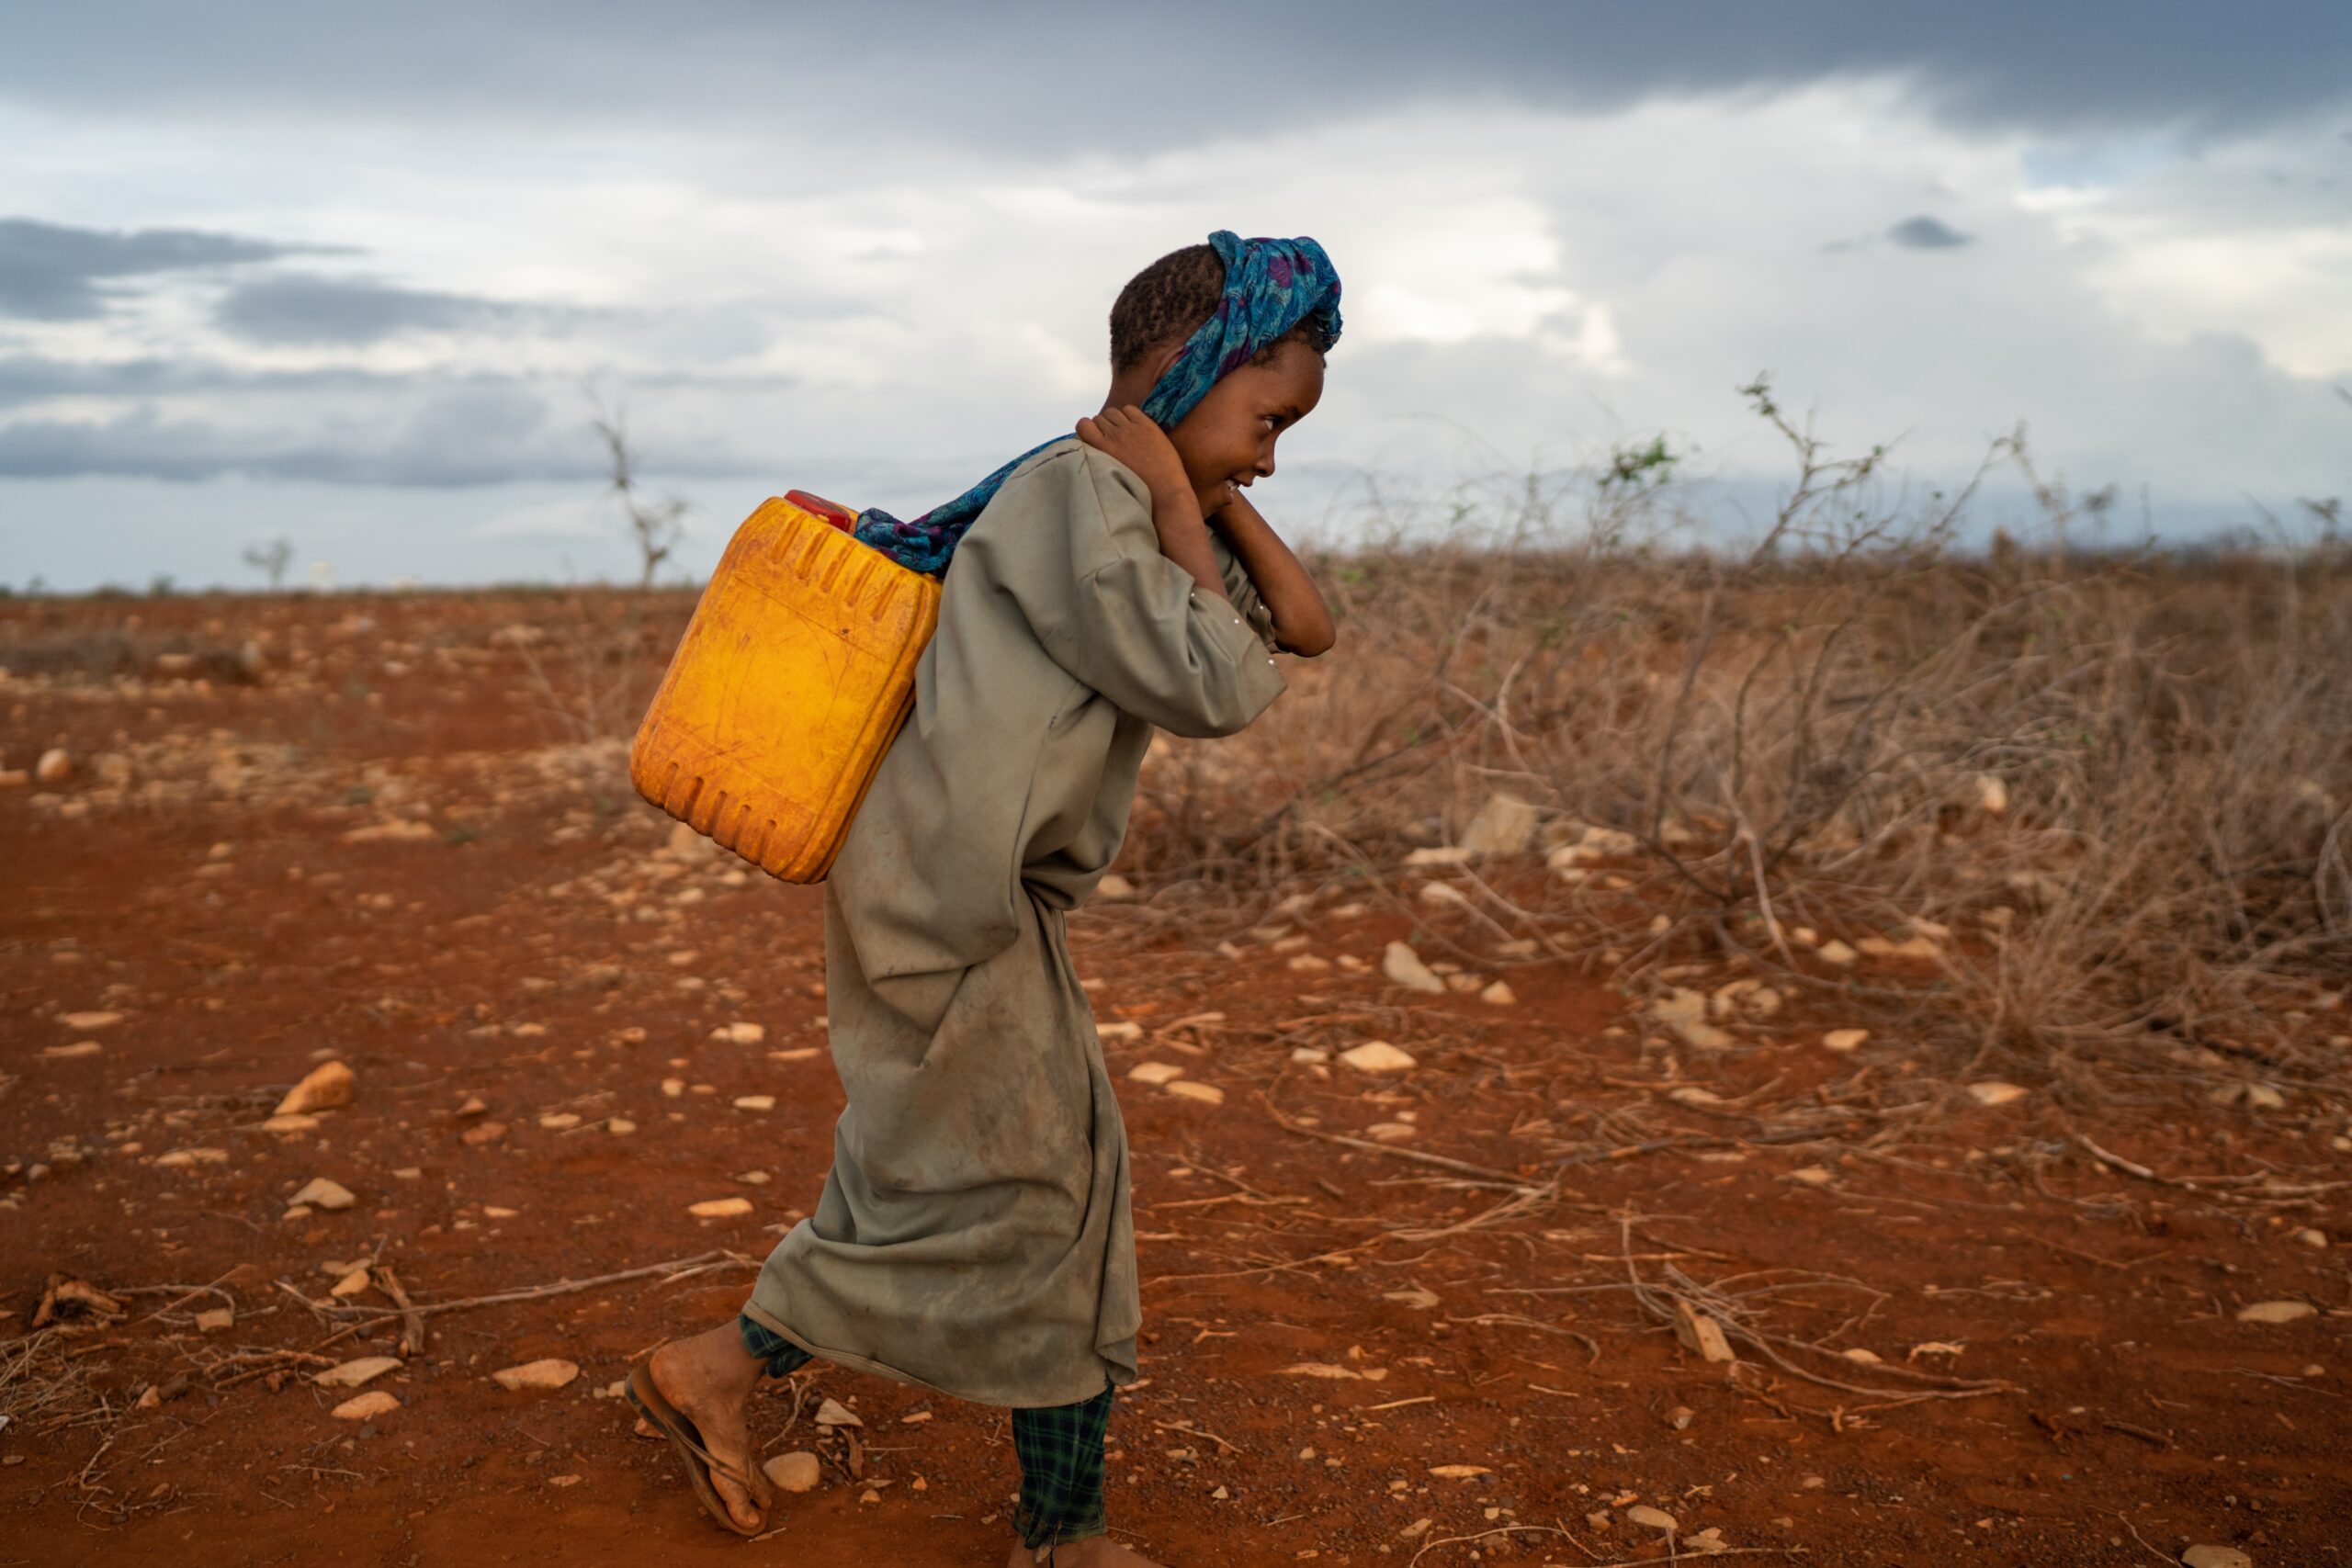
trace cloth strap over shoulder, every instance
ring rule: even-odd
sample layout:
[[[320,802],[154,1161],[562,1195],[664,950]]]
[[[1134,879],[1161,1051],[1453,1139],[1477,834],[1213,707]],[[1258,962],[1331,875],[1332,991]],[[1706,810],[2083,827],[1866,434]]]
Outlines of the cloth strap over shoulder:
[[[1217,304],[1141,405],[1160,428],[1171,431],[1222,378],[1248,363],[1258,352],[1311,317],[1326,344],[1336,342],[1340,331],[1340,279],[1325,250],[1311,237],[1242,239],[1231,231],[1218,231],[1208,237],[1225,267],[1225,284]],[[1056,435],[1011,460],[961,495],[910,521],[876,508],[863,513],[854,536],[911,570],[933,575],[944,574],[964,534],[1021,463],[1066,436]]]

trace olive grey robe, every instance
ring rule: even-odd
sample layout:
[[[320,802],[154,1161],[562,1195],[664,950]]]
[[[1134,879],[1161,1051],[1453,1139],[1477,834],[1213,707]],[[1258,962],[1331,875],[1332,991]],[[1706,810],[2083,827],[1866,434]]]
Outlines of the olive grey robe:
[[[1220,598],[1159,551],[1147,487],[1130,468],[1069,437],[1016,468],[966,535],[945,576],[938,630],[916,668],[914,705],[855,817],[826,885],[827,998],[831,1055],[847,1098],[817,1213],[786,1234],[767,1258],[745,1313],[820,1358],[980,1403],[1025,1408],[1075,1404],[1135,1377],[1139,1304],[1125,1133],[1065,937],[1065,913],[1084,902],[1118,852],[1153,728],[1193,737],[1229,735],[1252,721],[1283,690],[1264,605],[1220,538],[1213,540],[1227,592]]]

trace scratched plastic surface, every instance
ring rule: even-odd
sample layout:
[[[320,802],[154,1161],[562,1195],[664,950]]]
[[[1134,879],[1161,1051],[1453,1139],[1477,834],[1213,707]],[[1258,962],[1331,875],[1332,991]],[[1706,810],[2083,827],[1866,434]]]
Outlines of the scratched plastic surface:
[[[936,625],[940,590],[937,581],[908,570],[788,500],[770,499],[735,534],[700,600],[631,748],[630,773],[637,791],[663,810],[782,880],[804,883],[822,880],[888,747],[911,705],[914,668]]]

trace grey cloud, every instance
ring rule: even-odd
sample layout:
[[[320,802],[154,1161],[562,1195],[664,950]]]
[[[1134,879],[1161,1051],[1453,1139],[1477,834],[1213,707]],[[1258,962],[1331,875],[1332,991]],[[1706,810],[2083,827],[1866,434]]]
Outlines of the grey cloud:
[[[1898,246],[1913,249],[1943,249],[1962,247],[1973,243],[1973,236],[1955,230],[1930,215],[1917,215],[1893,225],[1886,231],[1886,238]]]
[[[0,426],[0,479],[109,475],[186,481],[232,475],[358,485],[447,489],[537,480],[592,484],[605,476],[605,459],[584,416],[570,417],[549,399],[522,386],[492,384],[440,390],[405,412],[373,408],[368,418],[335,417],[298,431],[280,419],[247,425],[208,418],[172,419],[142,405],[103,423],[26,417]],[[718,445],[665,445],[663,472],[699,475],[764,473],[772,462]]]
[[[314,5],[252,0],[226,14],[156,0],[50,8],[13,35],[0,67],[0,96],[100,112],[247,118],[258,112],[613,127],[756,121],[778,131],[780,148],[805,144],[802,94],[775,90],[782,76],[809,93],[865,90],[888,97],[892,114],[859,127],[865,137],[1075,151],[1114,123],[1120,146],[1166,145],[1230,128],[1231,118],[1212,92],[1197,114],[1134,115],[1132,80],[1144,64],[1244,29],[1268,46],[1246,116],[1272,126],[1358,112],[1368,103],[1494,93],[1574,109],[1603,109],[1659,94],[1782,87],[1870,72],[1905,74],[1917,99],[1956,119],[2064,131],[2151,126],[2211,131],[2278,121],[2345,98],[2352,74],[2352,8],[2336,0],[2275,0],[2254,25],[2220,22],[2207,0],[2144,0],[2130,8],[1991,0],[1962,6],[1887,6],[1881,0],[1815,0],[1798,7],[1720,0],[1630,6],[1614,0],[1457,0],[1438,23],[1418,0],[1296,0],[1269,39],[1261,6],[1239,0],[1199,0],[1184,8],[1096,7],[1078,25],[1056,5],[817,0],[790,7],[750,7],[735,0],[675,0],[657,11],[608,0],[519,0],[487,9],[453,0],[422,0],[396,10],[349,7],[322,26]],[[144,40],[134,53],[119,47],[127,30]]]
[[[109,304],[109,281],[280,258],[309,248],[235,235],[176,229],[153,229],[121,231],[79,228],[22,218],[0,219],[0,314],[45,321],[87,320],[104,314]]]
[[[305,275],[260,278],[240,285],[220,299],[214,320],[224,331],[247,342],[266,344],[367,344],[405,332],[508,327],[516,323],[525,312],[522,307],[471,297],[408,289],[387,285]]]

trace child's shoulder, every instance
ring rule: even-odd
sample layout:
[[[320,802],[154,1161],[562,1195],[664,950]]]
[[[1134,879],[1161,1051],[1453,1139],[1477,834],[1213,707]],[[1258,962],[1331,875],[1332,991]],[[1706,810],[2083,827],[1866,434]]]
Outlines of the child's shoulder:
[[[1071,435],[1033,454],[1007,478],[999,493],[1007,512],[1021,517],[1023,533],[1059,532],[1068,539],[1076,557],[1129,553],[1136,547],[1157,553],[1148,490],[1142,479],[1126,465]]]

